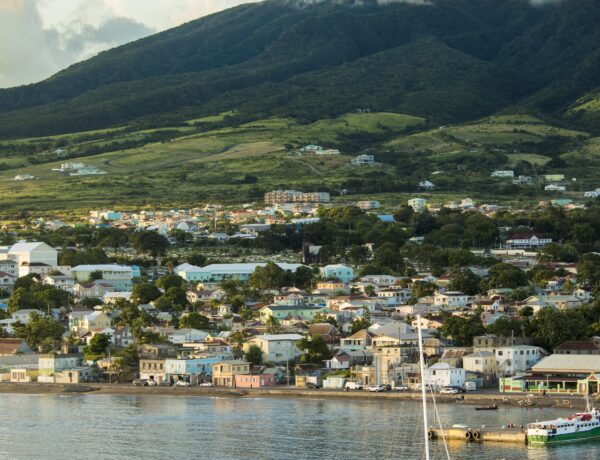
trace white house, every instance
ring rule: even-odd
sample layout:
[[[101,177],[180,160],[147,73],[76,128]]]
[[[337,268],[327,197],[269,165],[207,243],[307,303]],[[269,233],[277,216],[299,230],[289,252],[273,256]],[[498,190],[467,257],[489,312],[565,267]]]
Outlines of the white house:
[[[11,317],[7,319],[0,320],[0,327],[10,334],[14,333],[13,327],[14,323],[19,322],[23,324],[27,324],[30,320],[30,316],[33,312],[41,316],[45,316],[45,313],[39,310],[35,309],[23,309],[12,313]]]
[[[426,190],[431,190],[435,189],[435,184],[427,180],[426,180],[419,182],[418,186]]]
[[[552,242],[552,239],[542,234],[538,233],[518,233],[513,235],[506,240],[506,245],[507,249],[537,249],[542,247]]]
[[[465,369],[455,367],[445,363],[437,363],[426,369],[425,376],[425,383],[432,386],[434,388],[440,388],[448,386],[452,386],[463,387],[465,380]]]
[[[332,264],[334,265],[329,265],[319,268],[320,276],[325,279],[328,278],[336,278],[341,280],[342,282],[347,283],[351,281],[354,277],[354,273],[352,268],[341,264]]]
[[[358,156],[351,160],[351,164],[358,166],[372,166],[375,164],[374,157],[373,155],[368,155],[364,154]]]
[[[263,352],[263,362],[281,363],[298,358],[303,352],[297,348],[297,342],[303,338],[300,334],[265,334],[251,338],[244,344],[243,348],[246,353],[253,345],[260,347]]]
[[[16,262],[18,266],[41,263],[52,267],[57,266],[58,258],[58,251],[45,243],[41,242],[19,242],[10,247],[8,251],[8,259]]]
[[[508,177],[513,178],[514,176],[514,171],[512,170],[496,170],[491,173],[491,177]]]
[[[467,306],[468,302],[469,296],[459,291],[449,291],[441,293],[437,291],[434,298],[434,305],[443,308],[463,308]]]
[[[358,201],[357,203],[357,207],[361,209],[366,211],[369,210],[376,209],[380,208],[380,202],[375,200],[371,201]]]
[[[546,191],[566,191],[566,186],[554,184],[551,184],[544,187],[545,192]]]
[[[524,345],[516,345],[512,346],[499,347],[494,350],[496,361],[497,376],[513,375],[516,373],[524,372],[548,354],[541,348],[536,346]]]
[[[414,208],[412,209],[416,212],[421,212],[425,211],[427,202],[426,199],[420,198],[413,198],[409,200],[408,201],[408,206]]]
[[[175,269],[175,273],[187,281],[209,281],[220,282],[225,280],[232,279],[243,281],[247,281],[252,274],[259,266],[263,267],[267,265],[266,263],[233,263],[231,264],[213,264],[203,267],[199,267],[188,264],[184,264],[179,266]],[[276,263],[283,270],[294,272],[300,267],[305,265],[300,264],[284,263]]]

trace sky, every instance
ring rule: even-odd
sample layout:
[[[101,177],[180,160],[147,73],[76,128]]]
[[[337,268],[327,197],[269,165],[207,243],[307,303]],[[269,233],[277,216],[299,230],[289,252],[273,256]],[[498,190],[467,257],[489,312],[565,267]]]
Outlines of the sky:
[[[258,0],[0,0],[0,89],[39,81],[76,62],[89,58],[102,51],[224,9]]]

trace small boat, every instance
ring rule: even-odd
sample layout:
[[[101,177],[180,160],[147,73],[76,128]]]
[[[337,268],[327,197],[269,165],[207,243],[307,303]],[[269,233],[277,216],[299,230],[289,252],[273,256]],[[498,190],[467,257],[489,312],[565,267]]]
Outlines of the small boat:
[[[495,404],[494,404],[490,406],[481,406],[475,407],[475,410],[479,411],[488,410],[497,410],[498,408],[499,407]]]

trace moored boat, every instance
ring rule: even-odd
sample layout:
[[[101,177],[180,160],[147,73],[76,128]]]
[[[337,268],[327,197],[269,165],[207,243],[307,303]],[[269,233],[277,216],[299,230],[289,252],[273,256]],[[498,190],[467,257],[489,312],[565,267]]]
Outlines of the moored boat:
[[[561,418],[553,420],[532,423],[527,426],[527,440],[530,445],[544,445],[582,441],[592,439],[600,439],[600,410],[592,409],[588,408],[584,413],[577,413],[572,416],[565,419]]]
[[[479,411],[488,410],[497,410],[498,408],[499,407],[495,404],[494,404],[490,406],[481,406],[475,407],[475,410]]]

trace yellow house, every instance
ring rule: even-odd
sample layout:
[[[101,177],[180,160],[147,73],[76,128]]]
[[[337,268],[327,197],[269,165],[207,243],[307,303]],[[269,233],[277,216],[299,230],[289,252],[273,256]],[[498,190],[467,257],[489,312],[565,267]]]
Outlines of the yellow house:
[[[235,375],[241,374],[246,375],[250,373],[250,364],[241,360],[229,360],[227,361],[223,361],[213,364],[212,369],[212,381],[215,386],[220,386],[235,387]]]
[[[111,320],[106,313],[99,311],[94,312],[82,315],[77,315],[71,314],[72,318],[70,320],[70,329],[75,332],[82,333],[93,330],[102,330],[111,326]]]

